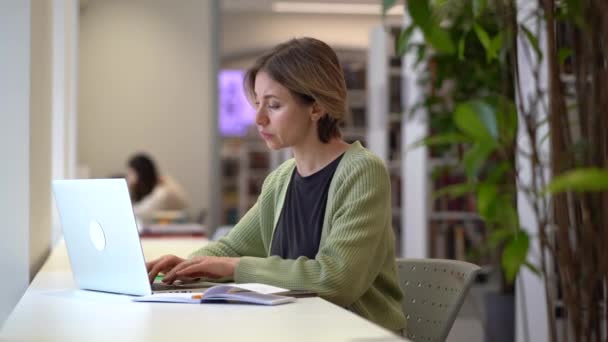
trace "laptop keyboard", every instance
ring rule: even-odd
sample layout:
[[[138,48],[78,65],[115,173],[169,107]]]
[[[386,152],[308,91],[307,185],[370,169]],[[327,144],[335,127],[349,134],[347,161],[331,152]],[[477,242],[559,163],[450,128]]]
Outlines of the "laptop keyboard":
[[[193,292],[193,290],[203,290],[218,284],[219,283],[207,282],[196,282],[194,283],[188,283],[184,284],[182,283],[176,284],[154,283],[152,285],[152,291],[159,292],[159,291],[166,292]]]

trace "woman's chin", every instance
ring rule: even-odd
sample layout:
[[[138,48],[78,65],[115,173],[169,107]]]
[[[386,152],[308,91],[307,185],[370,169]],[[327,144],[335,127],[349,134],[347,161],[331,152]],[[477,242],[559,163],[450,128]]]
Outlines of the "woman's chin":
[[[279,150],[283,148],[281,145],[271,140],[267,140],[265,141],[268,148],[272,150]]]

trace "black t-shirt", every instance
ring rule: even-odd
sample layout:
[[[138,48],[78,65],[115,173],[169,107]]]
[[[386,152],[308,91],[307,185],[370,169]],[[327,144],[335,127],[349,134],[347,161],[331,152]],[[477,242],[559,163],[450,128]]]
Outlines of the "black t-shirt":
[[[294,169],[285,197],[283,208],[275,229],[270,254],[279,256],[284,259],[296,259],[301,256],[305,256],[310,259],[314,259],[318,251],[324,219],[329,187],[334,174],[343,154],[314,174],[304,177],[300,176],[296,169]]]

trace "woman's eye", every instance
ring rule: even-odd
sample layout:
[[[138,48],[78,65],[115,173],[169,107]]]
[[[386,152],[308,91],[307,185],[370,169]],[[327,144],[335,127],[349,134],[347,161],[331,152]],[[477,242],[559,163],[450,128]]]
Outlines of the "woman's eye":
[[[271,109],[277,109],[281,106],[278,104],[272,104],[272,103],[267,106]]]

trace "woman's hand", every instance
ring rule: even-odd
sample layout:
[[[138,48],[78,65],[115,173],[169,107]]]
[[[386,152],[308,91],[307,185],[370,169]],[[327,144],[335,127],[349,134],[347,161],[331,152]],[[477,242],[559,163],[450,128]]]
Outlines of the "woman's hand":
[[[145,263],[148,273],[150,283],[154,282],[156,276],[161,272],[167,274],[178,265],[186,260],[186,259],[181,258],[174,255],[165,255],[157,259]]]
[[[233,278],[235,270],[241,258],[225,257],[201,256],[186,260],[182,260],[179,264],[175,265],[170,271],[166,272],[162,282],[171,284],[176,280],[182,277],[196,278],[197,277],[204,277],[216,279],[228,277],[229,278]],[[173,256],[175,259],[168,258],[167,264],[177,261],[178,258]],[[162,258],[170,257],[171,256],[166,256]]]

